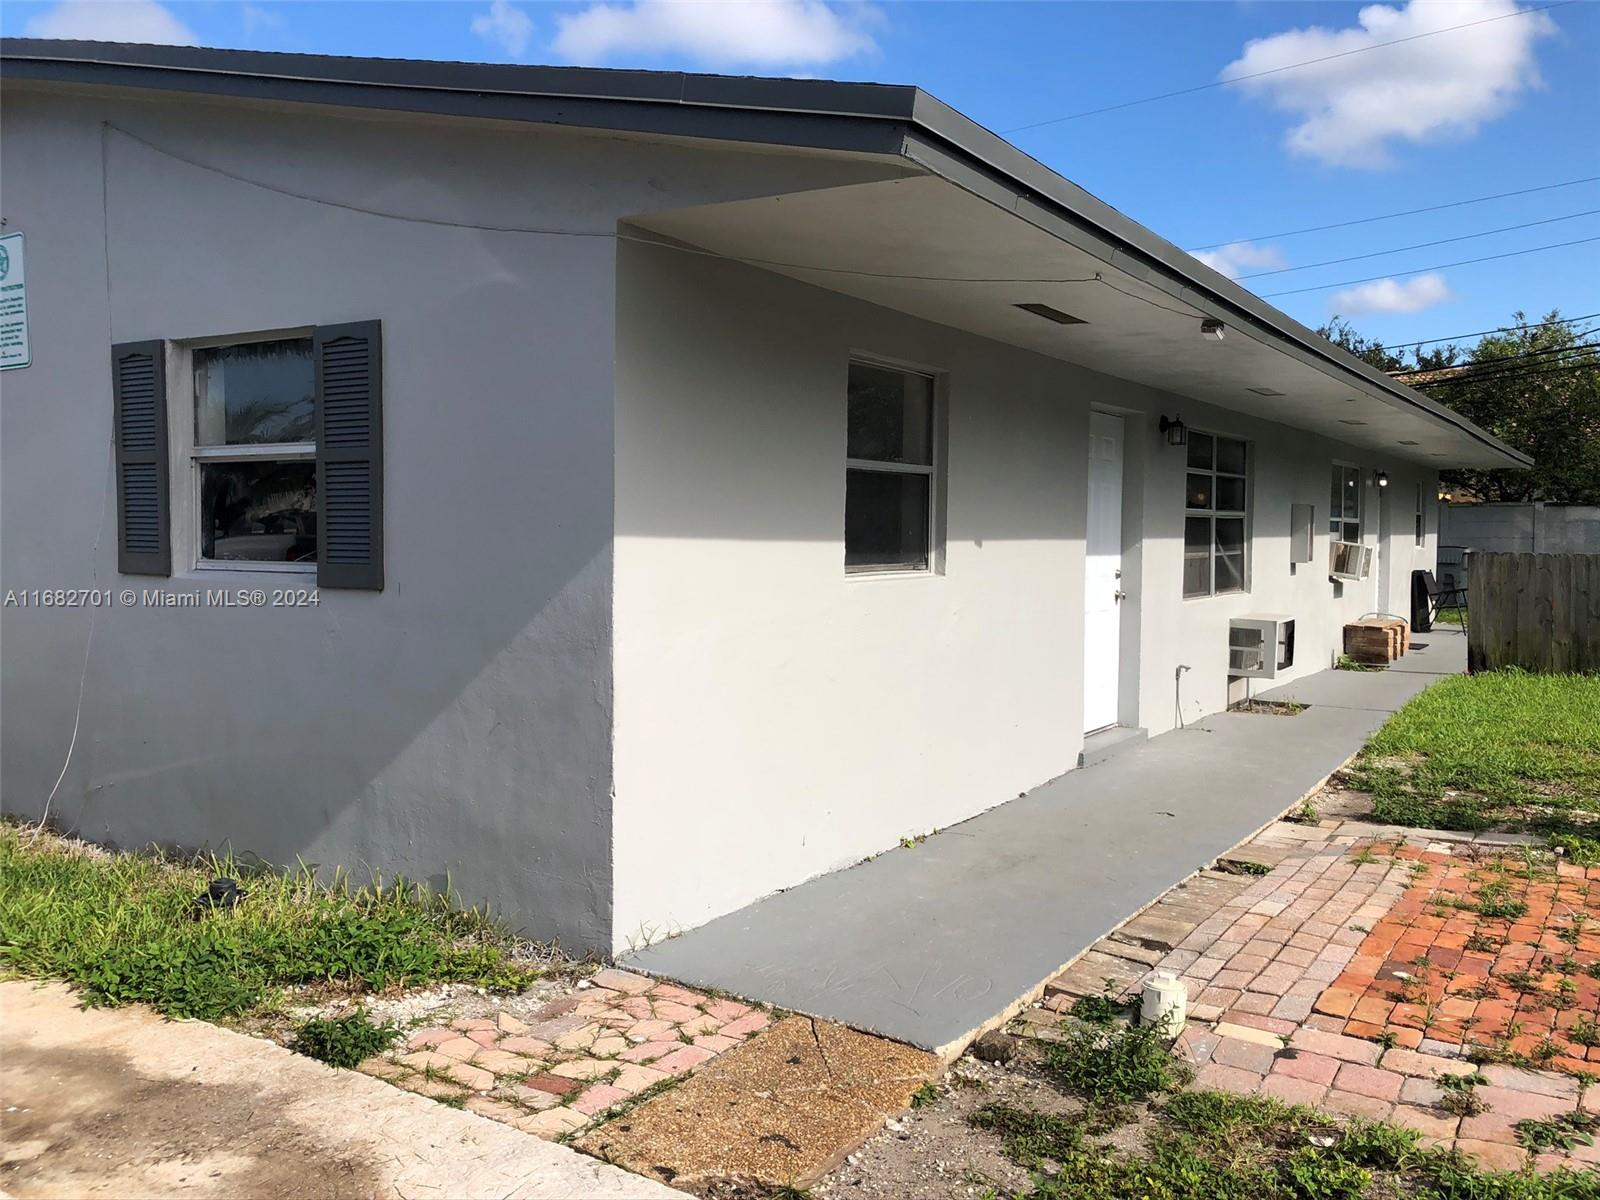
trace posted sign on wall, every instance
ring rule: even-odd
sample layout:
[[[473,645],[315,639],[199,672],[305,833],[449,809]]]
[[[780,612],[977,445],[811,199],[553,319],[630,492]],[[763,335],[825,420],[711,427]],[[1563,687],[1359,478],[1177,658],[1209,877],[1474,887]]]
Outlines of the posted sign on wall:
[[[31,362],[27,315],[24,238],[21,232],[0,237],[0,370],[25,367]]]

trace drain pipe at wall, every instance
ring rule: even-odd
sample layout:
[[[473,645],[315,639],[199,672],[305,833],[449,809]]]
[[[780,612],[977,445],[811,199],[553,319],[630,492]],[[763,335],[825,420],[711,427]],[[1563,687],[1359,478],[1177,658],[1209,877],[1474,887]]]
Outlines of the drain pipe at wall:
[[[1190,665],[1180,664],[1175,668],[1175,703],[1178,726],[1181,730],[1186,727],[1182,713],[1181,698],[1181,683],[1183,674],[1191,669]]]

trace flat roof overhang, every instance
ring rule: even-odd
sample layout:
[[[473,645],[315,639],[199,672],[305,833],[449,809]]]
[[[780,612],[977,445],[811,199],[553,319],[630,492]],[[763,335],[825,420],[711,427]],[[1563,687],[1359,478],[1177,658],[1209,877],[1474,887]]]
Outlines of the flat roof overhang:
[[[791,215],[780,219],[766,200],[639,216],[634,223],[714,252],[836,268],[833,272],[786,270],[796,277],[1035,349],[1113,374],[1289,424],[1437,466],[1518,467],[1532,461],[1452,411],[1347,353],[926,93],[908,86],[581,68],[528,67],[7,38],[0,45],[2,78],[385,110],[851,153],[898,154],[920,166],[928,176],[783,197]],[[1011,306],[1042,297],[1003,297],[995,288],[1066,288],[1059,306],[1090,325],[1057,327]],[[1087,300],[1083,285],[950,283],[949,278],[1065,279],[1099,271],[1104,277]],[[769,254],[775,228],[809,222],[799,233],[816,258],[799,258],[792,235],[785,255]],[[879,235],[875,244],[861,231],[815,224],[832,204]],[[1231,338],[1220,345],[1201,342],[1198,319],[1223,320]],[[879,274],[941,276],[939,281],[874,279],[864,274],[875,260]],[[731,224],[720,234],[689,214],[714,212]],[[974,259],[974,248],[949,243],[970,233],[993,257]],[[906,241],[907,221],[920,222],[924,236]],[[859,211],[866,199],[889,206],[880,214]],[[1259,397],[1250,387],[1285,392],[1283,397]],[[1060,339],[1100,326],[1074,342]],[[1141,297],[1119,296],[1108,283]]]

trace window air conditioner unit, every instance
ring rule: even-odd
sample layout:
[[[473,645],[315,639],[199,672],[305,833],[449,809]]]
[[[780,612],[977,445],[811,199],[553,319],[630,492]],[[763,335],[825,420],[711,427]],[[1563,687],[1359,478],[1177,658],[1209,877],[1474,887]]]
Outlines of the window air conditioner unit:
[[[1372,549],[1357,543],[1334,541],[1330,543],[1330,577],[1337,580],[1358,581],[1367,578],[1370,572],[1372,559]]]
[[[1295,618],[1281,614],[1255,614],[1231,619],[1229,627],[1229,675],[1271,679],[1294,664]]]

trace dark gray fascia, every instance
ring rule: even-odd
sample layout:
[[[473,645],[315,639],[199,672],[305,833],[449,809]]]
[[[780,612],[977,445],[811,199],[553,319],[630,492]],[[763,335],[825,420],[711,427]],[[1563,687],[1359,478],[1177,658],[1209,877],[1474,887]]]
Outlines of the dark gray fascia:
[[[2,39],[2,77],[402,111],[911,157],[938,174],[1007,208],[1185,304],[1264,333],[1297,359],[1342,377],[1370,396],[1411,409],[1467,434],[1519,465],[1533,461],[1437,402],[1349,354],[926,92],[912,86],[594,68],[513,66],[36,39]]]

